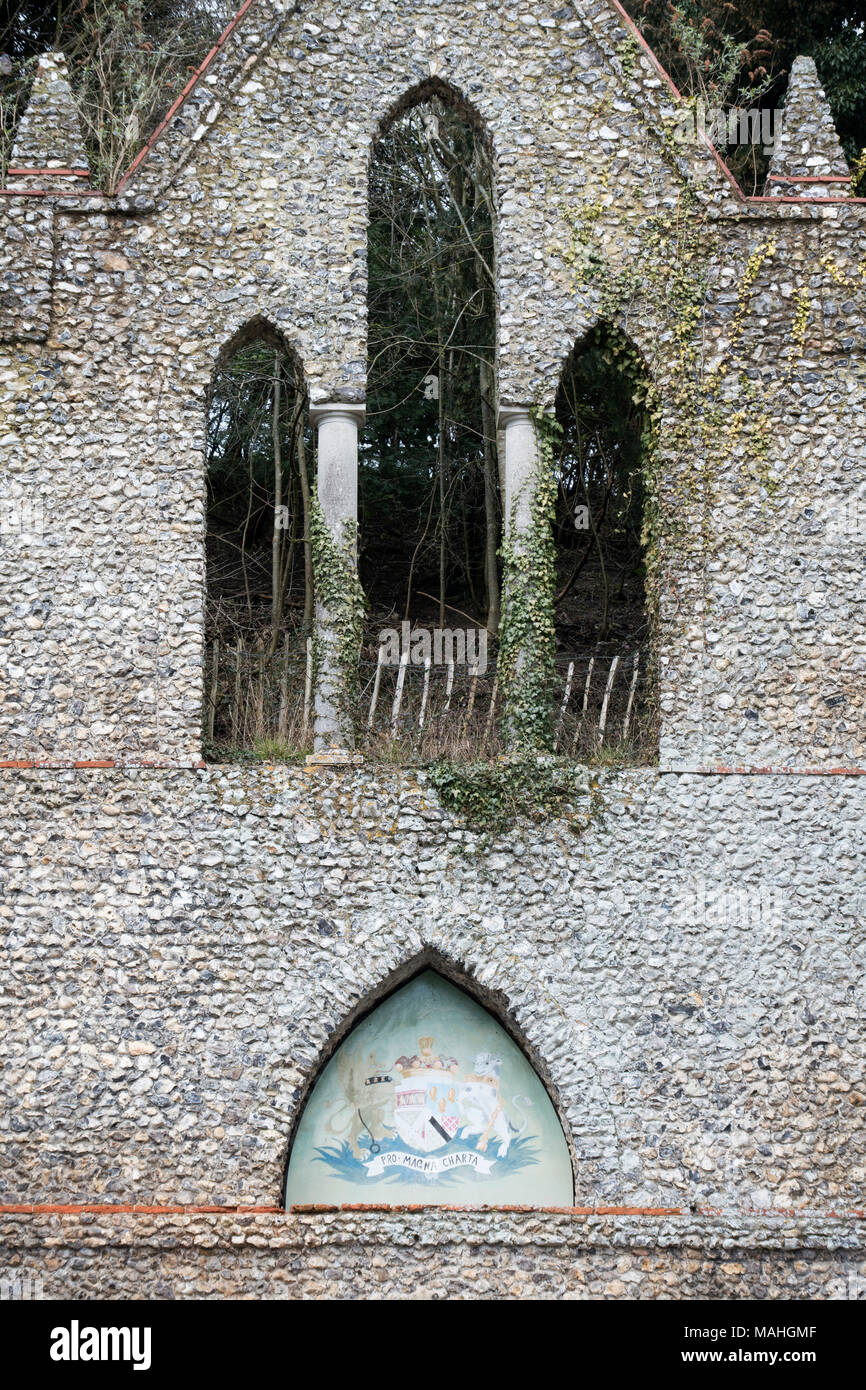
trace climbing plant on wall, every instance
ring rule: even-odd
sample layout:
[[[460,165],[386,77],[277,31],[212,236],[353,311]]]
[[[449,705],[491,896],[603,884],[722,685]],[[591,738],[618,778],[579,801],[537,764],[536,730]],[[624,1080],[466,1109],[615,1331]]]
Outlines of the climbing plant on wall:
[[[553,531],[556,482],[553,464],[555,441],[561,430],[554,419],[539,410],[534,416],[538,446],[538,463],[529,506],[530,526],[518,533],[513,516],[502,550],[505,584],[500,646],[500,678],[504,701],[505,740],[512,751],[545,749],[550,745],[552,730],[552,708],[555,644],[554,604],[556,571]]]

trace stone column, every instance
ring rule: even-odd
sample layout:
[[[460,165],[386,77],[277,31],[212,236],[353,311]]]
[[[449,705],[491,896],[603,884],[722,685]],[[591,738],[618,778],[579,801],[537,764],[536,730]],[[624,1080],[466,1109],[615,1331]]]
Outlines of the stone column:
[[[310,421],[317,429],[317,495],[326,526],[335,547],[341,552],[346,546],[346,524],[355,525],[357,520],[358,433],[365,416],[365,406],[358,404],[328,402],[310,406]],[[338,614],[330,613],[325,603],[317,597],[316,611],[318,664],[314,704],[314,732],[316,753],[334,753],[333,761],[341,761],[340,753],[347,754],[352,746],[352,728],[345,702],[346,680],[339,649]]]
[[[521,531],[526,531],[531,523],[531,501],[538,463],[536,430],[528,406],[501,406],[499,413],[499,427],[504,432],[505,470],[504,524],[506,537],[513,536],[516,542]]]
[[[519,556],[524,549],[522,538],[527,536],[533,526],[532,503],[537,482],[540,457],[536,428],[529,405],[503,405],[499,412],[499,426],[504,436],[504,523],[505,537],[511,551]],[[527,742],[526,721],[519,708],[521,701],[515,698],[516,689],[513,684],[506,694],[504,713],[504,732],[507,745],[513,748]],[[503,578],[503,592],[506,617],[511,609],[513,622],[514,605],[509,603],[509,594],[513,595],[517,584],[541,585],[548,582],[542,574],[535,576],[516,566],[513,561],[506,564]],[[530,663],[537,660],[539,653],[522,641],[531,635],[527,632],[518,632],[518,647],[511,652],[508,664],[520,685]],[[543,739],[538,736],[538,747],[543,746]]]

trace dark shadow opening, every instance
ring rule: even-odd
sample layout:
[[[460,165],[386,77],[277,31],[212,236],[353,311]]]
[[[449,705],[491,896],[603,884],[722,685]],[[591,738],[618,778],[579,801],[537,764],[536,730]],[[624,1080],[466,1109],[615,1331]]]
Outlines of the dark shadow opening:
[[[602,757],[617,762],[650,764],[657,759],[656,626],[648,563],[651,541],[648,525],[655,444],[652,385],[644,359],[627,336],[611,324],[600,324],[575,346],[563,369],[555,407],[558,430],[554,452],[557,491],[554,524],[556,552],[556,654],[558,694],[557,749],[583,760]]]
[[[406,92],[389,112],[374,143],[369,166],[367,415],[359,455],[359,570],[370,611],[362,658],[362,705],[359,721],[370,752],[399,740],[408,756],[432,757],[477,744],[486,727],[488,673],[483,671],[466,721],[470,661],[458,658],[451,675],[457,686],[448,694],[447,660],[435,656],[427,673],[420,658],[409,663],[394,712],[399,642],[405,650],[415,629],[432,648],[435,630],[459,632],[454,651],[477,650],[480,632],[492,658],[500,612],[499,548],[501,527],[496,420],[495,352],[496,330],[494,178],[490,142],[477,110],[447,83],[431,78]],[[385,634],[397,635],[379,679],[378,704],[371,700],[378,656]]]
[[[305,751],[310,731],[304,708],[308,638],[312,632],[314,598],[309,524],[314,482],[313,438],[308,422],[307,386],[301,359],[282,334],[266,319],[258,315],[243,326],[221,350],[208,392],[206,452],[207,515],[206,520],[205,695],[202,730],[205,756],[220,761],[268,757],[286,760]]]

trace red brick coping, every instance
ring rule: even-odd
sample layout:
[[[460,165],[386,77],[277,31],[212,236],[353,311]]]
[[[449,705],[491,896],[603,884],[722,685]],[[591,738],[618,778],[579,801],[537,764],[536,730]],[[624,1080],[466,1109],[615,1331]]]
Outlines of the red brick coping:
[[[101,769],[202,770],[217,769],[235,764],[209,763],[203,760],[193,761],[176,761],[153,759],[97,759],[79,760],[59,758],[31,759],[0,759],[0,770],[84,770]],[[661,775],[724,776],[846,777],[866,776],[866,768],[799,768],[787,766],[731,766],[720,764],[711,766],[664,768],[655,768]],[[262,766],[275,766],[278,764],[263,763]],[[327,767],[340,766],[328,763]]]
[[[295,1204],[287,1208],[267,1205],[236,1206],[180,1204],[158,1205],[84,1203],[79,1204],[0,1204],[0,1215],[186,1215],[190,1216],[205,1215],[244,1216],[255,1215],[296,1215],[352,1212],[406,1213],[448,1211],[488,1212],[492,1214],[525,1213],[588,1217],[627,1216],[669,1217],[676,1216],[717,1216],[734,1214],[721,1208],[696,1207],[693,1211],[680,1207],[597,1206],[551,1207],[524,1205],[480,1206],[453,1204],[381,1204],[367,1203],[345,1204]],[[793,1208],[748,1208],[737,1214],[758,1215],[783,1218],[815,1216],[810,1210]],[[866,1219],[866,1210],[857,1209],[850,1211],[831,1211],[818,1214],[825,1219]]]

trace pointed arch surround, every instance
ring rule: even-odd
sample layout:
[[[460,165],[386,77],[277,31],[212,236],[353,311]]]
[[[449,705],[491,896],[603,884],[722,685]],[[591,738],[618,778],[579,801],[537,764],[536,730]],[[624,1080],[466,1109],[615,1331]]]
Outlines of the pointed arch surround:
[[[488,124],[478,107],[466,96],[459,86],[437,75],[432,75],[419,82],[406,87],[379,119],[373,145],[403,113],[415,107],[436,99],[453,108],[466,122],[482,131],[485,142],[493,155],[492,139]]]
[[[423,967],[360,1017],[322,1067],[304,1105],[290,1147],[284,1193],[286,1206],[342,1203],[571,1206],[574,1192],[571,1158],[563,1129],[547,1089],[517,1040],[473,995],[425,961]]]

